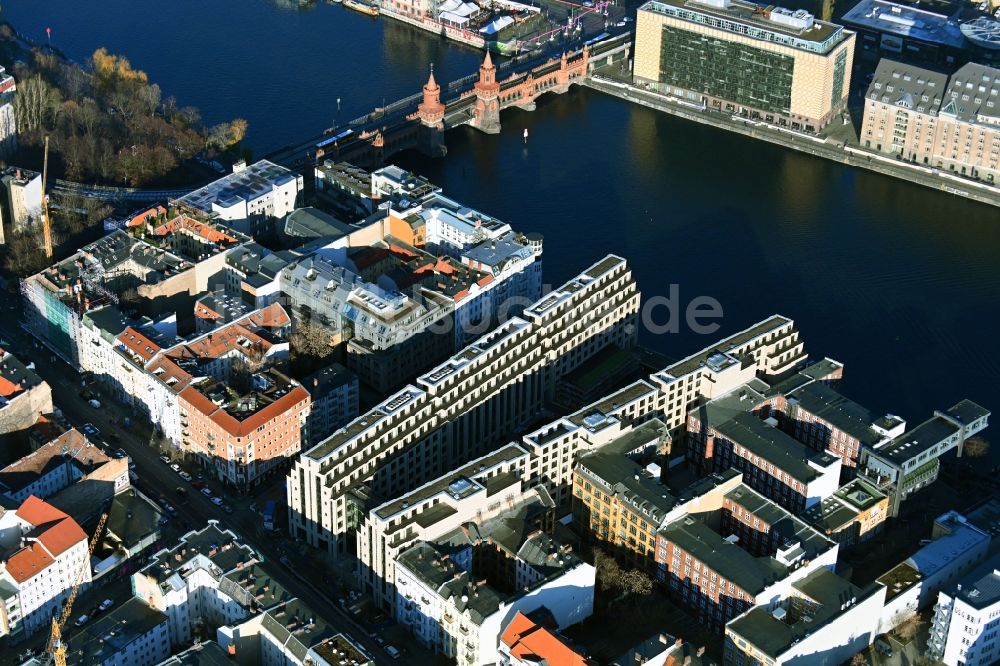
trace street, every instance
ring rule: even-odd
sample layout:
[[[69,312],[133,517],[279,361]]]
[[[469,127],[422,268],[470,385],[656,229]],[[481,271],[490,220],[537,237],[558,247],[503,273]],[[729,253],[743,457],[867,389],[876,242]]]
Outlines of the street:
[[[359,644],[380,664],[394,663],[377,643],[335,602],[340,593],[333,583],[318,583],[315,576],[308,578],[315,568],[282,533],[258,535],[261,519],[249,508],[255,499],[251,496],[237,496],[226,491],[216,483],[210,483],[213,493],[222,496],[233,509],[233,514],[227,514],[201,493],[195,490],[159,458],[160,451],[150,446],[150,423],[142,423],[108,394],[100,391],[97,383],[87,388],[99,392],[101,407],[95,410],[80,394],[82,389],[78,373],[44,349],[36,349],[32,343],[33,337],[20,328],[22,301],[8,292],[4,299],[0,336],[8,343],[6,348],[25,363],[34,362],[36,373],[50,385],[54,404],[77,429],[90,422],[99,429],[108,449],[123,448],[134,463],[138,481],[134,485],[152,499],[171,504],[177,509],[173,522],[179,534],[205,526],[208,520],[216,520],[221,528],[230,529],[258,552],[277,582],[313,609],[338,630],[348,635]],[[114,590],[95,589],[81,595],[73,614],[73,618],[109,595],[118,602],[130,596],[130,592],[122,594],[117,581],[108,586]],[[434,664],[433,657],[426,651],[408,648],[407,664]],[[270,480],[271,494],[283,485],[284,477],[279,475]],[[44,637],[36,635],[26,644],[41,647]],[[188,491],[183,498],[176,493],[178,485]],[[131,417],[129,429],[122,426],[125,415]],[[17,655],[5,655],[0,658],[0,664]],[[16,650],[23,652],[26,647],[19,645]],[[192,467],[187,469],[194,474],[198,471]]]

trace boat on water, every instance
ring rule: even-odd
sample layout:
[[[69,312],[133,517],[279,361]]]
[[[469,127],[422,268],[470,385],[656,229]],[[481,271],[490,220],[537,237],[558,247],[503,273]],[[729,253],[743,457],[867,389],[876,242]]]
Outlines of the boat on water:
[[[379,9],[378,7],[359,0],[343,0],[343,6],[347,7],[354,10],[374,17],[379,15]]]

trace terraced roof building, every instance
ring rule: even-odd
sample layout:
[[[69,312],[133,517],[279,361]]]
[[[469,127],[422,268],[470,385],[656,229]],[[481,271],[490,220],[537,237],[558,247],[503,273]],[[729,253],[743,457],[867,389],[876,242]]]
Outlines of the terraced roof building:
[[[631,347],[636,335],[635,320],[639,307],[639,294],[625,260],[609,255],[523,311],[523,317],[512,318],[303,454],[289,475],[287,489],[291,533],[316,546],[325,545],[331,553],[346,554],[349,550],[349,533],[355,528],[369,496],[394,498],[506,442],[514,431],[537,414],[546,399],[551,399],[557,380],[608,344]]]

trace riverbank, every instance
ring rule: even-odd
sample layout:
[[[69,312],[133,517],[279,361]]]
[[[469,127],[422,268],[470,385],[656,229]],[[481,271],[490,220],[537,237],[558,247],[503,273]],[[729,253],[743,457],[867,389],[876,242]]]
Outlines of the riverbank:
[[[687,105],[682,100],[634,87],[630,84],[592,74],[582,83],[587,87],[612,96],[681,118],[723,129],[850,166],[869,170],[1000,208],[1000,189],[989,185],[920,165],[912,164],[867,151],[846,141],[807,135],[764,123],[702,109],[696,105]]]

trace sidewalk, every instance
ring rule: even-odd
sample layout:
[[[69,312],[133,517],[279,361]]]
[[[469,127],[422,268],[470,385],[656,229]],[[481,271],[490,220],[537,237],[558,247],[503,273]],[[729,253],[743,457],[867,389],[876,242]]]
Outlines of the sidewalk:
[[[754,120],[703,109],[698,105],[650,91],[644,90],[622,81],[620,75],[612,78],[594,73],[585,79],[583,85],[595,90],[672,115],[759,139],[816,156],[887,175],[1000,208],[1000,189],[980,182],[941,172],[936,169],[906,162],[864,150],[852,144],[857,140],[842,138],[839,125],[831,130],[836,138],[808,135]]]

